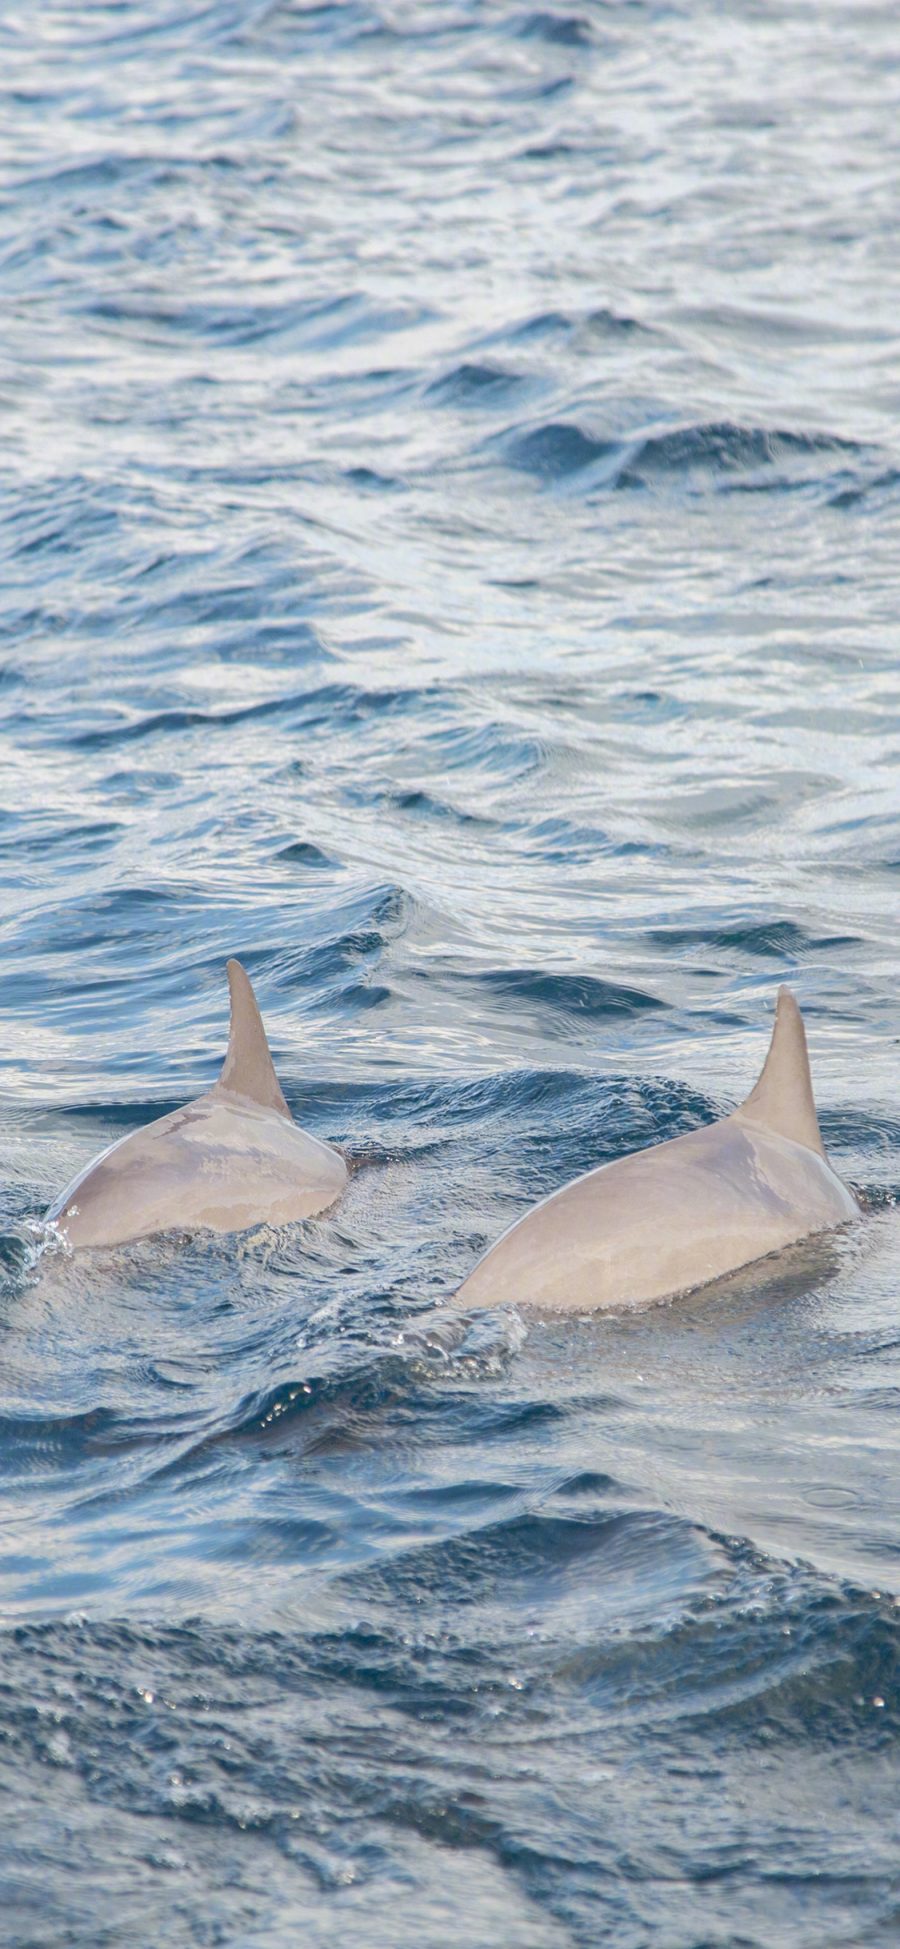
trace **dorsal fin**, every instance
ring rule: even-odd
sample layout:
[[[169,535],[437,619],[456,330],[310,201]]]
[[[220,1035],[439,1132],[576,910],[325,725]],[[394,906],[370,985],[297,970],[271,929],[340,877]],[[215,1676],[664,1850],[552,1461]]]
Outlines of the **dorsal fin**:
[[[825,1155],[817,1118],[803,1020],[794,996],[786,986],[780,986],[778,993],[775,1023],[768,1053],[759,1081],[739,1109],[740,1114],[772,1131]]]
[[[228,961],[226,970],[230,989],[231,1014],[228,1050],[217,1088],[233,1091],[266,1108],[273,1109],[291,1121],[291,1115],[276,1076],[262,1020],[249,978],[240,963],[233,959]]]

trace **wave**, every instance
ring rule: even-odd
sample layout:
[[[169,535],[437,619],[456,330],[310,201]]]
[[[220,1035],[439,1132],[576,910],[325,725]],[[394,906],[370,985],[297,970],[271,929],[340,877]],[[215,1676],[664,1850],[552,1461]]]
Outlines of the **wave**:
[[[551,485],[583,476],[589,488],[624,491],[698,482],[721,488],[752,480],[828,482],[828,462],[845,469],[849,461],[861,463],[867,451],[857,443],[834,435],[808,434],[791,430],[748,427],[730,422],[699,423],[614,438],[594,436],[575,421],[553,421],[504,437],[502,449],[506,463]]]
[[[225,709],[181,708],[123,717],[118,721],[92,729],[72,732],[65,741],[77,749],[90,750],[198,728],[226,730],[245,723],[279,718],[291,726],[309,730],[325,724],[331,729],[349,726],[366,718],[425,708],[428,700],[417,686],[369,688],[346,684],[318,686]]]
[[[593,1021],[601,1021],[622,1013],[629,1015],[666,1006],[659,998],[646,990],[627,987],[605,979],[585,975],[555,974],[536,968],[512,968],[487,971],[476,978],[482,986],[500,996],[535,1004],[556,1014],[581,1016]],[[470,979],[457,975],[455,979]]]
[[[490,407],[502,405],[512,394],[528,384],[526,377],[497,364],[468,360],[461,363],[429,385],[428,396],[439,403],[467,407]]]

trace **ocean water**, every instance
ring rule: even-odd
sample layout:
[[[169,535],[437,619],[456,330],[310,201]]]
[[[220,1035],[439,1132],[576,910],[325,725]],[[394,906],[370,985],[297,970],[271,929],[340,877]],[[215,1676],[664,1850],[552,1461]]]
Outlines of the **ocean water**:
[[[898,1801],[900,1148],[900,805],[900,43],[895,6],[856,0],[545,1],[43,0],[0,16],[0,1201],[0,1938],[5,1949],[350,1946],[354,1949],[888,1949],[900,1932]],[[825,1142],[869,1206],[860,1223],[666,1307],[587,1320],[448,1314],[445,1301],[504,1224],[578,1171],[717,1115],[751,1086],[783,979],[805,1009]],[[229,954],[252,973],[292,1111],[357,1166],[339,1209],[285,1232],[168,1239],[74,1259],[47,1247],[38,1223],[50,1199],[103,1145],[207,1086],[222,1063]]]

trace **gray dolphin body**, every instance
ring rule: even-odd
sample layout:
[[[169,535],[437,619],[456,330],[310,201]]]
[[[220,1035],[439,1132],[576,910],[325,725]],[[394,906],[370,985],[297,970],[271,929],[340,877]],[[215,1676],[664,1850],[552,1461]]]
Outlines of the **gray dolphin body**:
[[[176,1228],[236,1232],[260,1223],[280,1224],[314,1215],[332,1204],[347,1184],[348,1172],[340,1153],[300,1129],[293,1121],[278,1083],[252,986],[238,961],[226,964],[232,1005],[228,1051],[220,1079],[207,1093],[117,1142],[95,1159],[51,1206],[46,1217],[74,1247],[113,1246]]]
[[[781,987],[769,1053],[759,1081],[743,1105],[725,1118],[678,1138],[599,1167],[552,1194],[510,1227],[484,1256],[454,1296],[459,1306],[482,1307],[521,1303],[564,1313],[634,1306],[694,1289],[797,1241],[844,1224],[858,1214],[860,1205],[827,1161],[818,1126],[802,1018],[790,990]]]

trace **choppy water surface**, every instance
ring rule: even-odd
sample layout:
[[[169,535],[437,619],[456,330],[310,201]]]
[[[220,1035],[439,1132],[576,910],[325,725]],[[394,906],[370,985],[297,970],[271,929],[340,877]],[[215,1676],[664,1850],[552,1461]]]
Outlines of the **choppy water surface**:
[[[358,1944],[367,1949],[886,1945],[897,1940],[897,1391],[900,1138],[897,987],[900,292],[896,9],[876,4],[397,4],[48,4],[0,20],[0,169],[2,1102],[0,1868],[4,1944]],[[440,1306],[504,1222],[583,1167],[690,1127],[743,1095],[761,1062],[776,983],[789,978],[806,1010],[826,1142],[872,1208],[861,1224],[667,1309],[587,1321],[446,1317]],[[208,1084],[224,1051],[228,953],[252,971],[291,1108],[360,1165],[336,1214],[278,1235],[168,1241],[74,1261],[38,1249],[28,1224],[97,1148]]]

